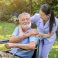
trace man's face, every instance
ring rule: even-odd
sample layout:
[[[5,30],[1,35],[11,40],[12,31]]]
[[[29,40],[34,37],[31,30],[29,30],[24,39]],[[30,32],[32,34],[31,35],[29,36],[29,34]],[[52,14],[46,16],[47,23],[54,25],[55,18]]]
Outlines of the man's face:
[[[30,17],[31,16],[25,15],[21,17],[19,21],[20,24],[22,28],[30,28],[31,26],[31,21]]]

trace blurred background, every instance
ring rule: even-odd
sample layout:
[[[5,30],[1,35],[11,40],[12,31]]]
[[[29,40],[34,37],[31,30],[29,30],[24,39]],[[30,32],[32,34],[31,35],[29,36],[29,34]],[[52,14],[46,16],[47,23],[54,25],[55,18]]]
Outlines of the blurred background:
[[[31,14],[32,15],[39,12],[40,5],[45,4],[43,3],[48,3],[52,8],[54,11],[56,17],[58,17],[58,0],[0,0],[0,40],[4,39],[8,39],[10,35],[11,35],[13,31],[16,26],[16,21],[19,14],[25,11]],[[52,50],[49,55],[49,58],[58,58],[58,35],[57,33],[57,38]],[[35,27],[35,25],[32,26]],[[57,32],[58,34],[58,31]]]

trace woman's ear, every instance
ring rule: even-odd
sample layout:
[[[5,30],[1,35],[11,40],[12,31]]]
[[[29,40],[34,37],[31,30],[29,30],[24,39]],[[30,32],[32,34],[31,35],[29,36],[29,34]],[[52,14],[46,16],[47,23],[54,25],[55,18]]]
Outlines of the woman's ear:
[[[52,16],[50,15],[52,14],[48,14],[48,17]]]
[[[51,16],[51,14],[48,14],[47,17],[50,18]]]

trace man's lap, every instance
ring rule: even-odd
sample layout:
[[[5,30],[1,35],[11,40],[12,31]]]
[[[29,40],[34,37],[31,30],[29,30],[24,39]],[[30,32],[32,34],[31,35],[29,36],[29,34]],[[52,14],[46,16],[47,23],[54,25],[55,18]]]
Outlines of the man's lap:
[[[21,58],[19,57],[9,53],[3,52],[0,51],[0,58]]]

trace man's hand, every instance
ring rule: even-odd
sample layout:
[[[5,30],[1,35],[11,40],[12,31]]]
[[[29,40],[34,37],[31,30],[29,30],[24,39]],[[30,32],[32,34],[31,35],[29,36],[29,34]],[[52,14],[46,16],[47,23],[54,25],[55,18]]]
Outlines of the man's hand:
[[[5,44],[6,48],[14,48],[15,47],[15,43],[9,43]]]

